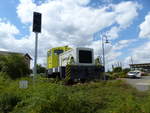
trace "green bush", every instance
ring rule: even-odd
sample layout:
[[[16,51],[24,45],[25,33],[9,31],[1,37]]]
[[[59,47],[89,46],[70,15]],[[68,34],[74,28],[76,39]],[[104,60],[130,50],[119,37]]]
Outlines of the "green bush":
[[[141,76],[149,76],[150,74],[150,73],[145,72],[141,74],[143,75]]]
[[[27,62],[26,64],[25,60],[24,56],[23,56],[16,54],[12,54],[10,55],[4,56],[0,56],[0,71],[3,72],[7,73],[7,76],[8,74],[10,78],[15,79],[21,77],[26,76],[30,73],[30,69],[28,67]]]
[[[120,78],[124,78],[127,77],[127,74],[123,72],[119,72],[117,73],[113,73],[108,76],[112,79]]]
[[[127,74],[130,70],[131,72],[131,69],[129,68],[124,68],[122,71]]]
[[[17,104],[20,100],[21,101],[20,99],[16,94],[12,93],[8,92],[10,93],[2,93],[0,96],[0,112],[5,113],[7,113],[13,110],[13,109]]]
[[[110,79],[123,78],[127,77],[127,74],[130,70],[130,68],[127,68],[123,69],[120,67],[116,67],[111,71],[113,72],[109,72],[109,75]]]
[[[48,79],[44,79],[41,77],[36,77],[34,82],[33,84],[32,79],[28,78],[24,78],[9,82],[8,83],[9,79],[2,79],[3,83],[4,86],[5,84],[5,88],[0,89],[0,113],[55,113],[149,113],[150,111],[149,104],[150,106],[150,93],[140,92],[128,85],[123,81],[119,80],[115,80],[104,82],[105,81],[100,81],[81,84],[77,84],[70,86],[60,85],[62,84],[56,84],[53,80],[52,82]],[[29,82],[29,87],[26,89],[20,89],[18,84],[20,80],[28,80]],[[7,83],[7,88],[6,86],[5,82],[6,83]]]
[[[11,80],[7,74],[2,72],[0,72],[0,92],[3,88],[4,90],[6,86],[8,86],[11,81]]]
[[[122,72],[122,67],[115,67],[114,69],[113,67],[113,72],[117,73],[118,72]]]
[[[36,65],[37,69],[37,73],[39,73],[37,74],[44,73],[46,72],[46,68],[39,64]]]

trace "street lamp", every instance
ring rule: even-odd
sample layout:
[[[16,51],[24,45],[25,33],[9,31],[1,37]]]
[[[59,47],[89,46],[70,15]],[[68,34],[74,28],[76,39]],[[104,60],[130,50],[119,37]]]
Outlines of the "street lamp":
[[[105,52],[104,43],[110,43],[109,42],[106,35],[103,35],[101,36],[102,40],[102,44],[103,56],[103,60],[104,72],[104,80],[106,80],[105,71]],[[104,38],[105,38],[105,42],[104,42]]]

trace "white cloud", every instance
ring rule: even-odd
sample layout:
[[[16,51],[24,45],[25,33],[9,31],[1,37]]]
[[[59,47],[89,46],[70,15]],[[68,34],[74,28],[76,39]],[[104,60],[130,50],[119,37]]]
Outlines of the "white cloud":
[[[17,27],[12,24],[9,24],[11,23],[7,21],[3,21],[3,19],[0,19],[0,38],[1,42],[0,40],[0,46],[1,50],[3,50],[12,49],[13,43],[15,46],[15,43],[11,40],[16,40],[16,38],[14,36],[19,33],[19,30],[16,28]]]
[[[0,50],[3,51],[21,52],[28,53],[32,55],[34,47],[33,44],[34,46],[33,40],[32,42],[33,38],[32,35],[29,37],[23,37],[20,39],[16,39],[16,37],[19,33],[20,35],[20,32],[16,26],[12,24],[8,21],[1,19],[0,20],[1,20],[0,23],[0,41],[1,39],[0,44]]]
[[[33,13],[32,15],[33,11],[36,11],[36,5],[31,1],[33,0],[20,0],[20,3],[17,8],[17,12],[18,16],[20,19],[22,23],[27,23],[32,21],[32,17]]]
[[[143,7],[137,3],[130,1],[126,2],[123,2],[119,4],[114,6],[114,8],[113,6],[114,10],[117,14],[116,20],[119,25],[124,28],[124,27],[128,27],[132,22],[135,17],[138,16],[137,8],[140,9]]]
[[[7,37],[9,35],[10,36],[15,35],[19,33],[19,30],[13,25],[9,22],[7,21],[3,21],[1,18],[0,20],[0,37],[3,38]]]
[[[121,40],[116,43],[113,47],[114,50],[120,50],[125,48],[129,46],[130,46],[130,44],[138,40],[134,39],[131,39],[129,40]]]
[[[130,56],[127,56],[123,61],[124,66],[129,67],[129,64],[133,63],[131,62],[131,58],[132,56],[132,60],[134,64],[143,63],[149,63],[150,61],[150,52],[149,54],[150,46],[150,41],[147,42],[138,47],[136,47],[130,50]]]
[[[150,56],[149,58],[150,54],[148,51],[150,50],[150,42],[147,42],[141,46],[137,48],[134,48],[133,51],[132,55],[133,59],[133,62],[136,63],[143,63],[150,62]]]
[[[6,49],[0,48],[0,51],[9,51]]]
[[[39,52],[38,56],[40,58],[38,62],[42,63],[48,49],[57,46],[62,46],[66,45],[73,46],[79,46],[94,47],[96,55],[101,54],[101,46],[100,41],[94,42],[92,40],[92,36],[94,32],[104,29],[104,28],[112,26],[109,33],[111,35],[112,39],[119,38],[118,33],[123,29],[129,26],[132,22],[135,17],[138,16],[138,10],[141,6],[137,3],[129,1],[127,2],[122,2],[118,4],[111,4],[107,6],[101,7],[98,9],[91,8],[90,6],[86,6],[91,0],[48,0],[44,3],[37,6],[32,0],[21,0],[17,8],[17,14],[20,20],[24,24],[28,24],[30,27],[30,32],[32,27],[31,25],[32,21],[33,11],[38,11],[42,13],[42,32],[39,36]],[[14,51],[27,52],[33,57],[34,55],[34,33],[31,33],[27,36],[23,37],[20,39],[15,39],[15,35],[19,33],[16,27],[12,27],[11,30],[5,30],[0,33],[1,34],[6,32],[6,34],[13,34],[10,36],[5,36],[5,39],[2,41],[3,43],[0,48],[6,49]],[[110,59],[114,59],[118,57],[122,53],[114,51],[114,48],[110,45],[106,47],[106,54],[109,53]],[[113,11],[108,11],[109,7]],[[118,24],[118,26],[114,26],[112,25]]]
[[[150,22],[150,11],[145,17],[144,23],[143,21],[140,25],[139,24],[140,30],[139,37],[144,38],[150,38],[150,28],[149,30]]]
[[[109,30],[107,34],[110,40],[111,39],[112,40],[118,38],[119,36],[119,32],[122,30],[118,27],[115,26],[113,27]]]

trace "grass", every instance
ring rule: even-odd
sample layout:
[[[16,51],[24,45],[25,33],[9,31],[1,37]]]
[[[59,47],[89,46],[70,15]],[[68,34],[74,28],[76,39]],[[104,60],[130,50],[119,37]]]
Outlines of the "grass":
[[[101,81],[93,82],[82,84],[78,84],[70,86],[67,86],[61,85],[61,82],[54,83],[56,82],[52,80],[48,80],[41,78],[37,78],[33,86],[32,81],[32,79],[28,78],[24,78],[22,79],[27,79],[29,82],[29,87],[26,89],[20,89],[18,85],[20,80],[17,80],[13,81],[6,77],[1,72],[0,77],[0,113],[149,113],[150,111],[150,93],[148,92],[139,92],[135,89],[128,85],[123,81],[118,80],[114,80],[106,82]]]

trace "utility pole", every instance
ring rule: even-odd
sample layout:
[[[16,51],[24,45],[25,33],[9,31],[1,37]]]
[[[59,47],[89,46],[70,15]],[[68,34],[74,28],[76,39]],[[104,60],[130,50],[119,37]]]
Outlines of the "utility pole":
[[[131,55],[131,65],[132,63],[131,69],[134,70],[135,70],[133,64],[133,60]],[[133,69],[132,67],[133,65]]]
[[[131,64],[133,64],[133,60],[131,55]]]

